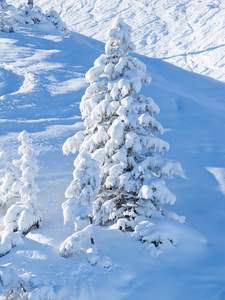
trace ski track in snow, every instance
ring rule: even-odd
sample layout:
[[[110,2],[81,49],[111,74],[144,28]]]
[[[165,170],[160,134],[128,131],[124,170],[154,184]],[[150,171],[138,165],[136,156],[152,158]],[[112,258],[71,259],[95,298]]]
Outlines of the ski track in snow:
[[[14,36],[18,34],[0,36],[0,88],[0,116],[1,132],[6,133],[17,125],[17,131],[21,131],[25,128],[30,132],[32,137],[43,141],[47,139],[59,138],[64,134],[72,132],[81,126],[80,123],[74,124],[74,122],[82,120],[79,115],[79,98],[76,100],[75,92],[87,86],[84,77],[84,73],[79,66],[75,66],[69,62],[66,64],[58,63],[56,56],[60,54],[62,50],[54,49],[54,45],[58,43],[62,43],[63,39],[54,28],[48,29],[47,34],[38,33],[35,35],[31,30],[20,27],[21,32],[29,30],[25,41],[21,43],[20,39]],[[0,137],[1,148],[7,147],[13,141],[14,145],[9,151],[14,151],[17,144],[17,134],[9,133]],[[58,115],[52,114],[52,110],[51,106],[58,106]],[[33,41],[36,37],[40,40],[36,49]],[[74,100],[72,104],[70,100],[69,109],[65,105],[72,96]],[[50,147],[43,146],[43,152],[48,151],[55,147]],[[40,133],[31,131],[37,131],[33,125],[36,123]],[[51,101],[45,101],[48,96]],[[59,143],[63,143],[62,139]]]
[[[139,53],[150,57],[161,58],[184,69],[212,77],[218,80],[225,81],[225,75],[224,71],[225,65],[225,2],[220,0],[206,0],[202,1],[192,0],[175,0],[171,1],[159,0],[129,0],[117,0],[113,1],[101,0],[74,0],[39,0],[38,4],[44,11],[53,7],[59,13],[70,29],[85,35],[105,42],[107,32],[111,25],[114,17],[115,18],[119,13],[133,29],[133,40]],[[15,0],[9,0],[10,3],[15,4]]]
[[[0,119],[0,123],[38,123],[47,122],[60,121],[73,120],[80,119],[80,117],[76,116],[69,118],[52,118],[40,119],[34,120],[18,119]],[[24,107],[28,107],[30,106],[26,106]]]

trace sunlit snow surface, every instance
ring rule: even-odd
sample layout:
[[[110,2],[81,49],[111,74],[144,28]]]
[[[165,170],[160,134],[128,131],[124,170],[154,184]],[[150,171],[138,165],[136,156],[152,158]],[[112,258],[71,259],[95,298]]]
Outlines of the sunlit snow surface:
[[[64,193],[72,179],[74,155],[63,156],[61,149],[64,141],[83,126],[79,110],[79,103],[86,87],[84,79],[85,72],[93,66],[93,62],[104,50],[104,44],[72,32],[70,39],[63,38],[52,28],[38,26],[23,26],[18,33],[0,33],[0,69],[4,83],[0,90],[0,149],[7,149],[12,158],[17,156],[18,133],[24,129],[31,133],[35,144],[41,151],[38,161],[40,169],[37,184],[41,190],[38,197],[43,215],[43,227],[28,234],[23,244],[16,247],[7,255],[1,258],[1,265],[11,262],[17,273],[31,286],[37,287],[43,291],[48,287],[65,300],[67,294],[72,299],[108,299],[157,299],[168,300],[181,299],[185,300],[196,299],[225,299],[225,240],[224,236],[225,220],[225,195],[218,190],[218,184],[213,175],[206,171],[206,167],[225,169],[225,159],[224,119],[225,111],[225,84],[208,78],[185,71],[160,60],[139,57],[146,65],[153,79],[151,85],[143,88],[143,93],[152,97],[161,109],[158,119],[164,127],[172,129],[163,136],[170,143],[171,149],[164,157],[178,160],[186,170],[187,180],[176,178],[167,183],[172,192],[177,196],[177,202],[172,208],[177,214],[186,216],[187,224],[183,225],[169,219],[165,223],[159,222],[159,229],[173,233],[178,244],[165,249],[160,256],[148,253],[145,245],[133,239],[129,233],[123,233],[112,227],[96,228],[95,233],[96,245],[103,256],[108,256],[112,264],[108,270],[103,262],[91,267],[84,256],[74,256],[66,259],[59,256],[58,250],[61,242],[73,232],[73,223],[64,227],[61,205],[65,200]],[[212,168],[211,173],[216,174]]]
[[[53,7],[60,15],[63,20],[72,30],[105,42],[108,29],[111,25],[112,19],[120,14],[133,29],[133,40],[137,48],[137,52],[150,57],[161,58],[182,68],[220,80],[225,82],[225,1],[221,0],[169,0],[97,0],[39,0],[34,2],[43,9],[47,10]],[[16,5],[20,2],[24,4],[24,0],[17,1],[10,0],[9,3]]]
[[[224,194],[225,194],[225,168],[218,168],[212,167],[208,167],[207,170],[212,173],[215,177],[216,180],[218,181],[219,185],[218,187],[220,191]]]

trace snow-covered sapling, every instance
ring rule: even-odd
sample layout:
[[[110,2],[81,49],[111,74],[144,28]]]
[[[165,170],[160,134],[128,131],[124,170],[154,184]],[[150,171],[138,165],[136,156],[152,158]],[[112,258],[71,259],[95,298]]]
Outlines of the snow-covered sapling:
[[[4,0],[0,0],[0,31],[5,32],[3,31],[9,32],[13,31],[12,27],[8,26],[7,21],[5,19],[7,6],[8,6],[6,1]]]
[[[19,202],[9,208],[4,218],[4,222],[6,230],[15,232],[16,231],[26,234],[32,230],[38,228],[41,222],[41,217],[37,202],[37,192],[39,191],[35,182],[35,178],[38,172],[38,168],[36,158],[38,152],[34,149],[32,145],[32,141],[29,135],[25,130],[19,134],[19,138],[18,138],[21,143],[21,145],[18,150],[19,153],[22,157],[18,160],[14,160],[13,162],[15,166],[19,167],[22,173],[21,179],[20,196],[21,198]]]
[[[64,144],[64,153],[80,151],[85,149],[91,157],[99,162],[101,170],[100,176],[101,182],[99,191],[94,208],[94,220],[98,225],[103,225],[109,222],[115,222],[120,230],[133,231],[138,239],[147,241],[146,237],[151,234],[152,228],[149,224],[150,217],[157,216],[162,217],[168,215],[178,219],[177,214],[169,213],[162,207],[166,203],[173,204],[176,198],[166,186],[164,179],[171,178],[175,175],[183,176],[182,166],[177,162],[161,158],[162,154],[169,149],[169,143],[156,136],[164,133],[163,126],[155,119],[154,115],[159,113],[159,108],[151,98],[140,94],[142,84],[150,84],[151,78],[146,72],[146,66],[139,60],[129,55],[129,52],[134,50],[134,46],[131,40],[131,28],[118,17],[109,33],[109,37],[105,47],[105,53],[96,60],[93,67],[86,73],[86,80],[90,85],[86,90],[81,102],[80,107],[85,126],[85,130],[77,133]],[[156,243],[155,238],[147,240],[157,246],[161,243],[159,237]],[[145,223],[147,230],[142,230]]]
[[[46,19],[54,25],[59,31],[63,32],[63,34],[67,37],[69,37],[70,33],[70,32],[66,25],[61,19],[58,13],[52,9],[46,14]]]
[[[6,1],[4,0],[0,0],[0,31],[7,32],[14,32],[16,29],[16,25],[15,14],[17,10],[13,5],[8,5]]]
[[[66,257],[72,254],[76,254],[85,252],[90,246],[90,242],[93,246],[94,242],[93,233],[93,203],[97,197],[100,184],[99,172],[100,172],[98,164],[95,160],[93,160],[86,150],[81,150],[74,162],[75,169],[73,173],[73,180],[70,185],[67,189],[65,193],[67,200],[62,204],[64,219],[65,223],[71,220],[75,223],[75,233],[63,242],[60,248],[60,254]]]
[[[6,4],[5,0],[0,0],[0,31],[3,31],[4,29],[4,25],[3,21],[5,12],[4,11],[7,5]]]
[[[0,151],[0,167],[1,165],[0,174],[0,206],[5,209],[8,209],[12,204],[18,202],[16,201],[20,200],[20,195],[19,190],[21,186],[20,181],[19,175],[17,170],[12,163],[9,162],[6,154],[3,150],[1,153]]]

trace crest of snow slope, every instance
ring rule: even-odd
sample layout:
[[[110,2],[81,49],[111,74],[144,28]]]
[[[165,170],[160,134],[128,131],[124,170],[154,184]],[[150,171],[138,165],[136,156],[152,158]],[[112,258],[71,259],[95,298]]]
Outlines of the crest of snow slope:
[[[165,136],[172,148],[165,156],[180,161],[189,177],[187,181],[178,178],[169,183],[169,187],[178,198],[174,208],[179,215],[185,215],[189,225],[184,226],[172,220],[160,224],[162,231],[168,230],[176,237],[177,245],[164,251],[161,256],[155,257],[149,254],[144,244],[139,243],[128,235],[112,228],[95,228],[96,244],[100,252],[108,256],[112,261],[110,269],[105,269],[102,264],[93,267],[87,261],[85,256],[76,256],[66,259],[59,256],[58,251],[60,244],[68,235],[73,233],[73,224],[64,226],[61,205],[65,200],[64,193],[72,178],[74,156],[63,157],[61,148],[66,139],[83,126],[80,119],[79,103],[85,87],[84,74],[92,66],[94,61],[104,50],[104,44],[73,33],[69,39],[63,39],[54,29],[41,26],[22,26],[19,33],[0,33],[0,66],[4,81],[4,90],[1,90],[0,107],[0,149],[7,149],[12,158],[16,156],[18,144],[18,133],[26,129],[34,140],[34,145],[39,147],[41,151],[38,163],[40,170],[36,183],[40,189],[38,199],[43,216],[43,227],[28,234],[24,239],[24,243],[12,249],[8,255],[0,258],[1,269],[10,284],[19,278],[31,295],[46,295],[65,300],[68,294],[71,299],[83,299],[87,300],[100,299],[149,299],[149,296],[163,300],[186,299],[224,299],[225,291],[225,260],[224,255],[225,197],[217,188],[217,183],[205,167],[224,168],[225,155],[224,124],[225,107],[224,103],[225,85],[214,80],[190,73],[162,61],[143,57],[139,59],[146,64],[153,80],[151,86],[143,88],[143,94],[151,96],[160,107],[159,121],[166,127],[173,128]],[[10,261],[13,266],[9,268],[4,267]]]
[[[132,0],[117,0],[113,1],[103,0],[39,0],[37,4],[45,10],[49,10],[52,6],[60,15],[63,20],[72,30],[105,42],[107,30],[111,25],[111,20],[120,14],[133,29],[133,40],[139,53],[150,57],[161,58],[187,70],[212,77],[218,80],[225,81],[225,75],[224,71],[225,65],[225,2],[222,0],[206,0],[202,1],[196,0]],[[13,4],[17,4],[15,0],[10,0],[9,3]]]

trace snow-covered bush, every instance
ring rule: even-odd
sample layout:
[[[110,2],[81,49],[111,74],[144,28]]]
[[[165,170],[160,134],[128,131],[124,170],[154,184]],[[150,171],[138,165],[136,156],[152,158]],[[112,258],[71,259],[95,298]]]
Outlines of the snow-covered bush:
[[[18,275],[15,267],[10,263],[0,266],[0,292],[1,298],[2,300],[7,299],[25,299],[26,293],[26,291],[22,284]]]
[[[69,30],[66,25],[61,19],[58,13],[52,9],[46,14],[46,19],[54,25],[59,31],[63,32],[66,37],[68,37],[70,34]]]
[[[5,0],[0,0],[0,31],[4,31],[4,24],[3,22],[5,14],[5,10],[7,6],[7,5]]]
[[[134,46],[131,40],[131,28],[118,17],[109,33],[109,39],[105,47],[106,54],[101,55],[95,62],[93,67],[86,73],[86,80],[90,85],[86,90],[81,102],[80,107],[86,130],[77,133],[66,141],[63,148],[64,154],[73,153],[86,150],[92,158],[99,162],[101,170],[101,184],[94,208],[94,221],[98,224],[103,225],[110,221],[116,222],[119,229],[133,231],[140,240],[149,242],[157,246],[161,243],[152,239],[148,239],[141,233],[146,232],[149,236],[149,231],[139,230],[139,224],[149,224],[144,222],[155,215],[163,217],[170,214],[162,208],[164,204],[174,204],[176,198],[165,185],[165,178],[171,178],[175,175],[183,176],[182,166],[177,162],[162,158],[163,151],[169,151],[169,143],[156,136],[164,133],[163,126],[155,119],[154,115],[159,113],[159,108],[150,97],[140,94],[142,84],[150,84],[151,78],[146,72],[146,66],[136,58],[130,56],[129,52],[134,50]],[[179,217],[174,213],[175,218]]]
[[[7,300],[11,299],[14,300],[21,299],[44,300],[68,300],[70,299],[67,287],[62,285],[54,285],[53,282],[45,282],[41,280],[36,276],[30,272],[28,272],[23,269],[18,269],[10,263],[0,266],[0,300]]]
[[[90,242],[93,237],[93,231],[92,224],[91,224],[87,226],[82,230],[77,231],[66,239],[61,245],[59,251],[61,256],[65,257],[69,257],[73,254],[84,254],[90,248],[91,244]]]
[[[61,19],[57,12],[52,9],[48,12],[46,14],[42,12],[41,8],[37,6],[34,6],[31,10],[30,6],[21,6],[19,7],[17,12],[14,17],[15,21],[22,24],[22,23],[31,24],[31,25],[43,23],[47,24],[51,23],[52,24],[61,32],[67,37],[71,34],[70,33],[66,25]]]
[[[5,0],[0,0],[0,31],[5,32],[14,32],[16,27],[15,21],[13,19],[11,15],[12,15],[15,10],[14,6],[10,5],[9,6]]]
[[[77,157],[74,162],[75,169],[73,173],[73,180],[70,185],[67,189],[65,193],[67,200],[62,204],[64,219],[65,223],[71,220],[75,222],[75,233],[63,242],[60,248],[60,255],[67,257],[72,254],[76,254],[83,253],[90,247],[90,244],[94,244],[92,224],[93,214],[93,203],[97,197],[100,184],[100,180],[99,175],[100,172],[98,163],[90,157],[86,150],[82,150]],[[66,143],[69,144],[69,141]]]
[[[5,255],[8,254],[11,250],[13,248],[18,245],[23,243],[22,234],[19,232],[13,232],[6,229],[5,229],[1,232],[0,237],[0,257]]]
[[[22,156],[20,160],[14,160],[13,162],[15,166],[19,167],[22,173],[21,179],[20,196],[20,201],[10,207],[5,215],[4,220],[5,230],[11,232],[19,231],[23,234],[27,234],[31,230],[38,228],[41,222],[41,215],[38,207],[37,200],[37,192],[39,191],[34,181],[38,171],[37,161],[36,160],[37,152],[32,146],[32,141],[29,135],[25,130],[19,134],[19,138],[18,138],[21,143],[21,145],[18,150],[19,154]]]
[[[20,200],[20,195],[19,190],[21,185],[20,184],[20,180],[19,175],[17,170],[13,165],[13,164],[8,162],[7,156],[5,152],[1,151],[3,152],[0,152],[0,165],[1,169],[0,170],[0,206],[5,209],[8,209],[11,205],[19,200]]]
[[[71,34],[70,33],[65,23],[61,19],[58,13],[52,9],[45,14],[40,7],[36,6],[33,7],[33,1],[28,1],[28,5],[21,5],[17,8],[11,5],[7,5],[6,0],[0,0],[0,30],[10,32],[17,30],[17,24],[29,24],[31,25],[43,23],[48,25],[49,23],[53,25],[61,32],[67,37]]]
[[[33,25],[35,24],[46,23],[46,18],[44,14],[42,13],[42,9],[38,7],[37,6],[32,9],[31,10],[29,6],[24,5],[19,7],[16,14],[14,15],[14,19],[17,23],[24,24],[22,23]]]

